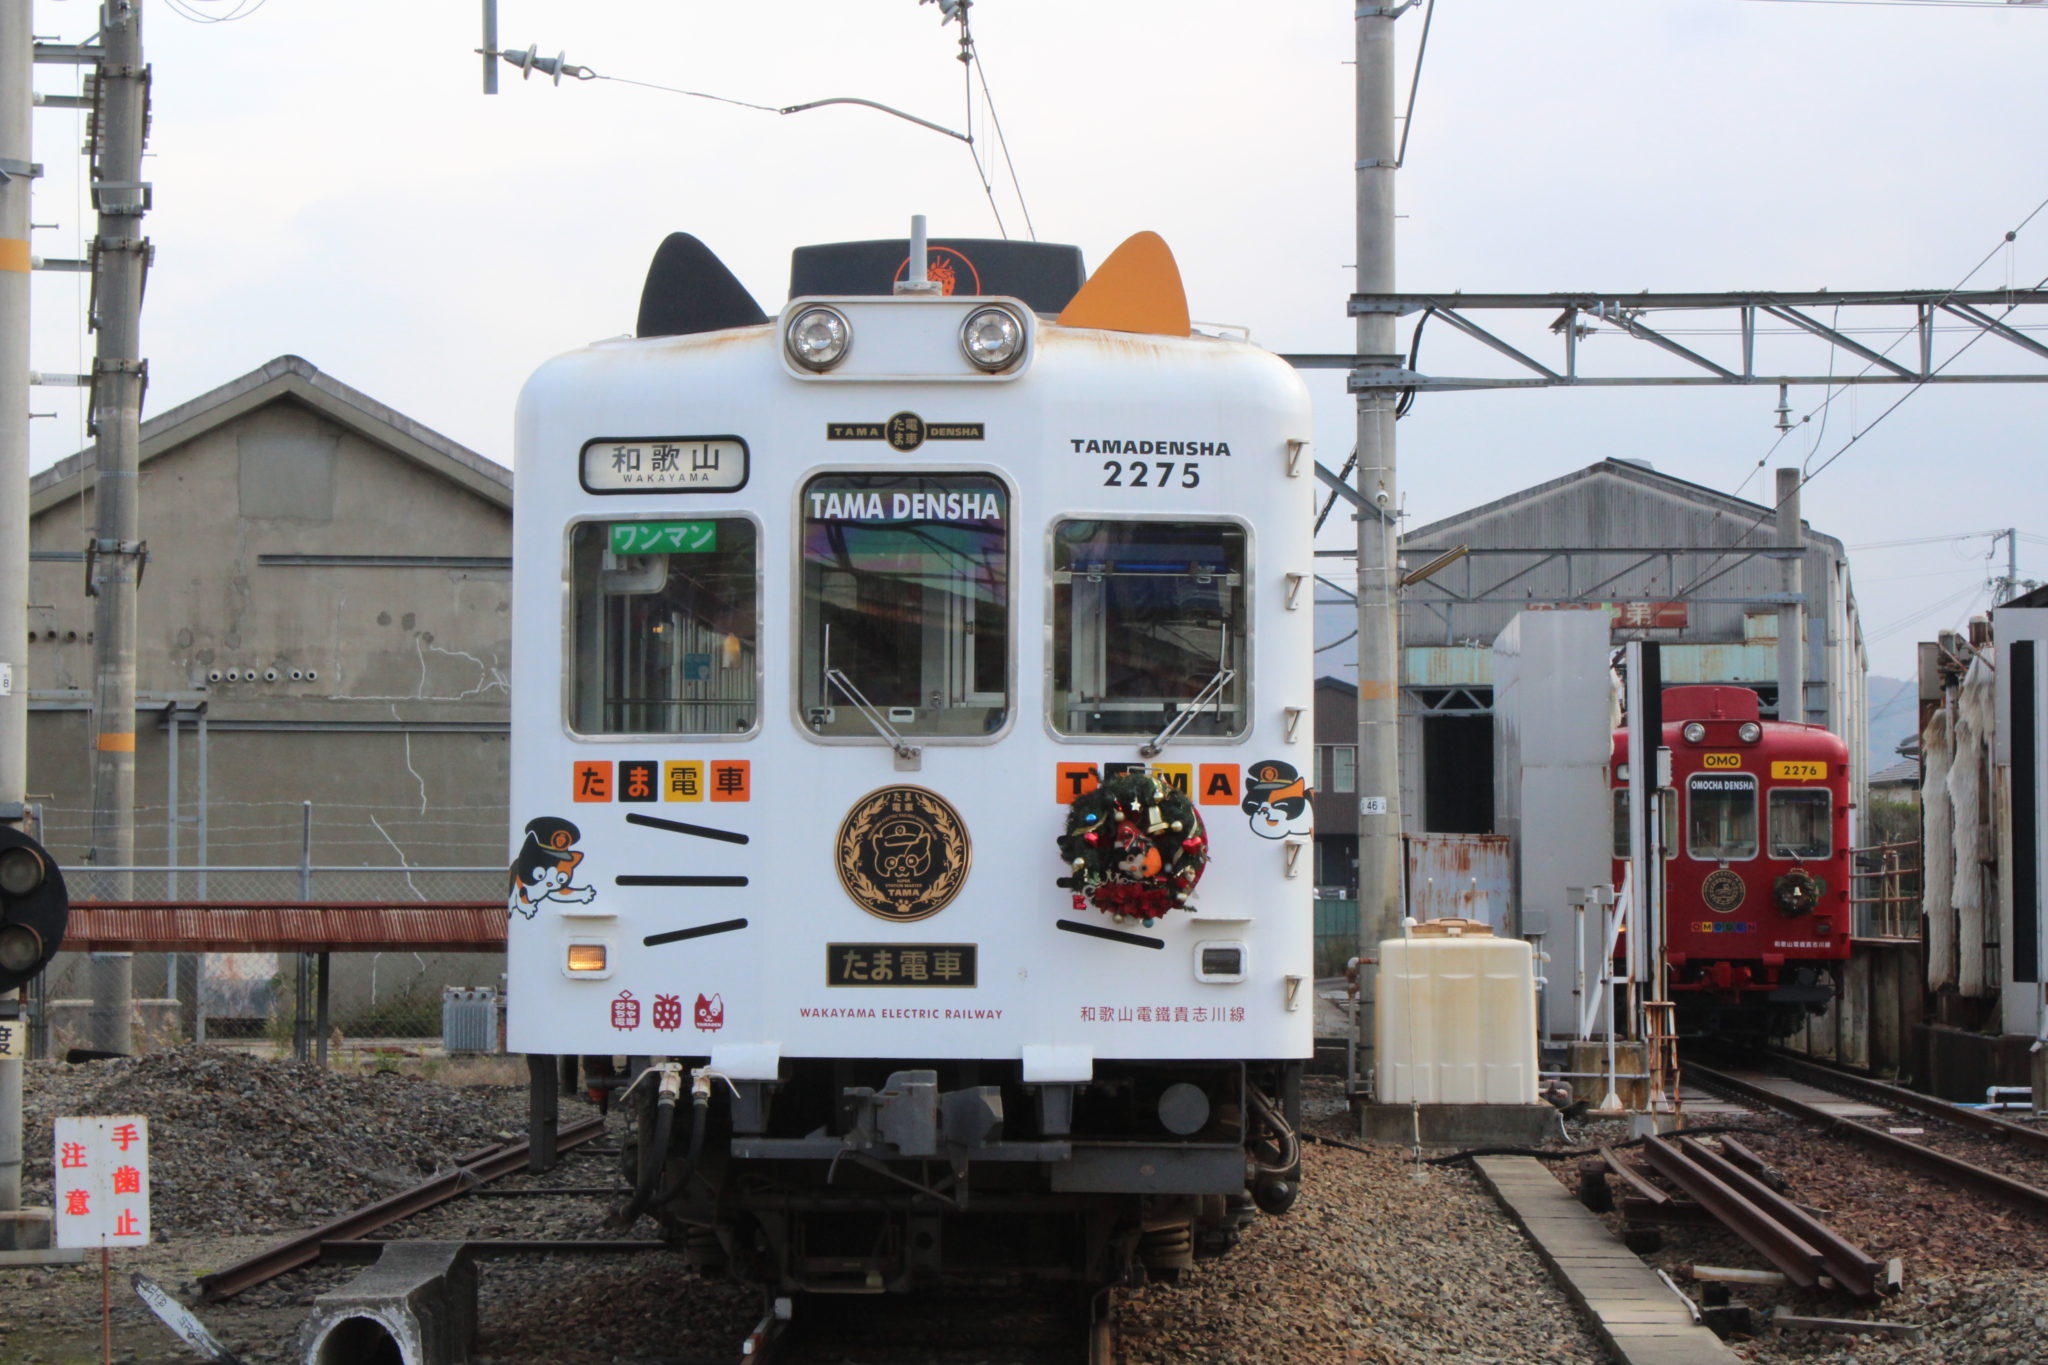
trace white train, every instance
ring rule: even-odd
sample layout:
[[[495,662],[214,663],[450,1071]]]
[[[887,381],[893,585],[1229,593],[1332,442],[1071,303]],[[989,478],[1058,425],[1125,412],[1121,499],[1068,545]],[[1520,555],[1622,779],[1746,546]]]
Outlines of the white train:
[[[679,233],[656,254],[634,335],[553,359],[524,388],[517,419],[509,1041],[519,1051],[625,1059],[641,1124],[632,1215],[651,1210],[699,1261],[788,1292],[895,1290],[955,1277],[1047,1276],[1104,1286],[1225,1250],[1258,1208],[1284,1212],[1296,1187],[1299,1066],[1312,1052],[1311,645],[1313,466],[1306,390],[1284,362],[1242,340],[1193,332],[1171,254],[1149,233],[1130,239],[1086,282],[1076,248],[991,241],[882,241],[798,248],[789,303],[770,319],[702,243]]]

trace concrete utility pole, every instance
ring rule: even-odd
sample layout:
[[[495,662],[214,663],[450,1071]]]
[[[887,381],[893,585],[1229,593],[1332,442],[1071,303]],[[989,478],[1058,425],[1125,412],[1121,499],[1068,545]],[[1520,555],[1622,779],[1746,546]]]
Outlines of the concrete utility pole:
[[[1357,489],[1364,499],[1357,510],[1357,790],[1359,798],[1359,956],[1376,959],[1379,941],[1400,936],[1402,851],[1398,743],[1399,653],[1395,441],[1395,389],[1362,387],[1353,379],[1357,400]],[[1387,296],[1395,292],[1395,173],[1397,168],[1395,20],[1408,5],[1362,3],[1356,9],[1356,293]],[[1359,311],[1356,326],[1357,365],[1387,371],[1400,369],[1395,310]],[[1373,1017],[1377,963],[1360,962],[1357,1061],[1361,1075],[1377,1068]]]
[[[134,864],[133,814],[136,699],[136,593],[144,551],[139,539],[138,476],[140,410],[146,368],[139,356],[139,313],[150,248],[140,229],[150,194],[140,175],[148,103],[148,71],[143,62],[140,0],[108,0],[103,6],[97,105],[92,153],[93,196],[99,217],[93,253],[97,313],[90,321],[99,336],[93,370],[92,406],[95,441],[95,536],[88,548],[89,589],[95,596],[95,667],[92,862],[124,869]],[[132,958],[129,954],[93,954],[91,975],[93,1047],[108,1051],[131,1052]],[[96,882],[100,898],[131,899],[129,873]]]
[[[33,50],[30,0],[0,0],[0,175],[0,315],[0,819],[21,821],[26,798],[28,529],[29,517],[29,412],[31,127]],[[22,1125],[22,1062],[0,1059],[0,1217],[21,1209]],[[12,1227],[0,1225],[0,1248],[21,1247]]]
[[[1781,560],[1781,584],[1785,599],[1778,609],[1778,720],[1806,723],[1803,591],[1804,571],[1804,541],[1800,493],[1803,481],[1800,469],[1789,467],[1776,470],[1776,540],[1779,547],[1802,552]]]

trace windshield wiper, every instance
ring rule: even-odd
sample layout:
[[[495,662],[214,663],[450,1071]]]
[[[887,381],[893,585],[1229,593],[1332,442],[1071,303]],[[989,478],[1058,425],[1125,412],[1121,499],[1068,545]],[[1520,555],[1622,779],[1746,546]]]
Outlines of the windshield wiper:
[[[828,666],[824,672],[825,679],[845,697],[883,740],[890,745],[899,759],[910,761],[918,759],[920,750],[897,731],[842,670]]]
[[[1154,757],[1184,729],[1205,706],[1215,702],[1221,715],[1221,697],[1223,690],[1237,677],[1234,669],[1222,668],[1202,687],[1192,700],[1184,704],[1184,709],[1174,718],[1151,740],[1140,748],[1141,755],[1147,758]]]

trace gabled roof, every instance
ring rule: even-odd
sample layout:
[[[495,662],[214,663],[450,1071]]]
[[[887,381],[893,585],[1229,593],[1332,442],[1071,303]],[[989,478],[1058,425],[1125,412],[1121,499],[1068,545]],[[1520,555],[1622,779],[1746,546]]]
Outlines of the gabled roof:
[[[1605,460],[1403,533],[1403,542],[1420,546],[1448,540],[1458,528],[1531,502],[1573,485],[1600,479],[1630,483],[1657,494],[1693,504],[1709,512],[1722,512],[1734,520],[1730,531],[1745,531],[1752,526],[1763,539],[1774,535],[1773,509],[1658,471],[1646,465],[1617,460]],[[1807,540],[1842,550],[1841,541],[1815,531],[1805,522]],[[1745,539],[1743,534],[1731,534],[1731,541]]]
[[[281,400],[293,401],[507,510],[512,506],[511,471],[329,376],[299,356],[285,355],[217,388],[141,423],[139,460],[142,464],[252,411]],[[64,459],[33,477],[31,484],[31,515],[36,515],[91,488],[96,476],[90,447]]]

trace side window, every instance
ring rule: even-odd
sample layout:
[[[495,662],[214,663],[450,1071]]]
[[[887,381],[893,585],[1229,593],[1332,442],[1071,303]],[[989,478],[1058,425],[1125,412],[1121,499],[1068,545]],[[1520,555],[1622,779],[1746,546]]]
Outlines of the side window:
[[[1628,859],[1631,851],[1631,833],[1629,825],[1630,793],[1627,787],[1613,788],[1613,858]],[[1674,789],[1662,789],[1664,856],[1668,859],[1676,856],[1678,844],[1677,812],[1677,795]]]
[[[758,721],[758,579],[756,527],[743,517],[583,522],[572,526],[569,543],[572,614],[572,654],[569,702],[573,730],[585,734],[734,734],[752,730]]]
[[[955,473],[821,474],[800,491],[802,524],[798,698],[805,724],[817,735],[875,737],[877,730],[863,706],[903,736],[968,737],[992,734],[1005,724],[1010,710],[1009,499],[1004,485],[991,475]]]
[[[1059,522],[1052,536],[1053,613],[1050,703],[1052,728],[1063,734],[1153,736],[1186,711],[1196,712],[1182,733],[1189,736],[1229,736],[1244,733],[1249,690],[1245,577],[1246,535],[1241,527],[1223,523],[1091,520]]]
[[[1688,778],[1687,791],[1689,812],[1687,842],[1688,851],[1692,858],[1709,861],[1747,860],[1757,855],[1757,778],[1747,774],[1696,774]]]
[[[1832,840],[1830,796],[1826,788],[1775,788],[1769,794],[1770,857],[1806,860],[1824,859],[1830,857]]]

